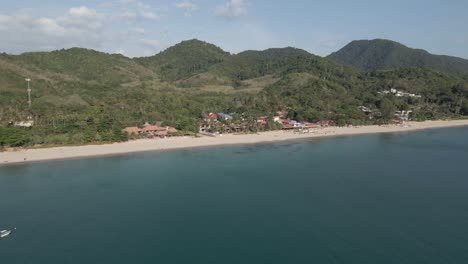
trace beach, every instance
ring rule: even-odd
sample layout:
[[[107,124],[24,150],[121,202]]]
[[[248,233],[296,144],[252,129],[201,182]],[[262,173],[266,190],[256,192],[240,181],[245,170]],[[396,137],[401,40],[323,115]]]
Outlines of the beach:
[[[195,148],[212,146],[242,144],[249,144],[290,140],[308,138],[328,137],[367,134],[384,133],[392,133],[414,131],[423,129],[468,126],[468,120],[451,120],[445,121],[407,122],[403,125],[397,125],[346,127],[328,127],[311,129],[309,133],[295,133],[292,131],[279,131],[263,132],[255,134],[230,135],[220,135],[216,137],[176,137],[136,140],[127,142],[101,145],[67,146],[61,147],[34,149],[18,149],[14,151],[10,151],[0,152],[0,165],[17,164],[42,161],[79,158],[99,156],[115,155],[119,155],[131,153]]]

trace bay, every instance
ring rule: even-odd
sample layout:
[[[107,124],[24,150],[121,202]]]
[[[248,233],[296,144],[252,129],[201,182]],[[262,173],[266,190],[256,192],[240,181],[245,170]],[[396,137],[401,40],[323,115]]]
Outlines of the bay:
[[[468,127],[402,133],[329,138],[252,145],[228,146],[38,163],[26,165],[0,167],[0,228],[18,228],[9,238],[0,241],[0,263],[311,263],[468,263]]]

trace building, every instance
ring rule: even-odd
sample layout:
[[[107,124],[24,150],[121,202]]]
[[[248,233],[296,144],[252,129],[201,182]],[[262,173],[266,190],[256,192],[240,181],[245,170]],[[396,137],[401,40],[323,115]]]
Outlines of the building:
[[[128,127],[124,129],[121,131],[130,135],[134,134],[138,134],[142,133],[143,130],[141,128],[135,127]]]
[[[155,133],[159,131],[161,131],[161,127],[157,126],[148,125],[150,126],[145,126],[142,130],[142,132],[149,134]]]
[[[233,115],[231,114],[226,114],[222,112],[218,113],[217,114],[217,118],[221,119],[225,119],[223,120],[227,121],[233,120]]]
[[[395,113],[395,117],[400,120],[403,121],[408,121],[409,119],[409,115],[414,111],[406,111],[402,110],[404,111],[396,111]]]
[[[257,119],[257,123],[261,126],[265,126],[267,123],[267,117],[258,117]]]
[[[360,106],[358,107],[362,112],[367,113],[372,113],[372,110],[369,108],[365,106]]]
[[[159,136],[159,137],[168,135],[168,134],[177,132],[177,129],[173,127],[162,127],[153,125],[145,124],[145,127],[141,128],[135,127],[128,127],[122,130],[124,132],[130,135],[146,134],[147,136],[151,137],[155,136]]]
[[[12,124],[16,127],[27,128],[32,128],[34,125],[34,121],[30,120],[28,121],[22,121],[14,122],[14,124]]]
[[[400,91],[399,91],[396,89],[393,88],[389,90],[385,90],[382,92],[377,92],[380,94],[392,94],[397,97],[407,97],[418,98],[422,98],[422,96],[411,93]]]
[[[212,127],[210,123],[200,123],[199,126],[199,133],[205,133],[210,132]]]

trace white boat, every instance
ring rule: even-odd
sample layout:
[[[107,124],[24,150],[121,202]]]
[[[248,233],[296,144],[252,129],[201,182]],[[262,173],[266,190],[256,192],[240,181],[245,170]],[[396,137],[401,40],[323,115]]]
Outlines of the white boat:
[[[5,238],[10,235],[12,231],[10,230],[3,230],[1,231],[0,232],[0,239]]]

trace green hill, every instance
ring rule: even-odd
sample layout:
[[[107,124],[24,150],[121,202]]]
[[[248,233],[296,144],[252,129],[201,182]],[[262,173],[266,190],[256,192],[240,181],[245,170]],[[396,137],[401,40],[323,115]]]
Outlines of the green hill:
[[[246,51],[230,57],[222,63],[215,65],[210,68],[210,71],[218,75],[225,76],[239,80],[244,80],[281,72],[299,70],[305,66],[317,63],[317,57],[310,54],[306,51],[288,47],[290,48],[282,48],[270,49],[263,51]]]
[[[166,81],[173,81],[187,78],[194,75],[205,71],[212,65],[222,62],[231,55],[218,47],[212,44],[197,40],[188,40],[180,43],[163,51],[160,53],[151,57],[137,58],[134,60],[142,65],[160,74],[161,78]]]
[[[99,83],[121,83],[133,81],[143,76],[151,76],[155,74],[135,62],[135,61],[118,54],[108,54],[92,50],[79,48],[73,48],[71,49],[54,51],[52,52],[35,52],[25,53],[19,56],[7,56],[10,61],[16,63],[20,66],[33,72],[55,75],[55,78],[72,79],[78,79],[84,81],[91,81]]]
[[[468,74],[468,60],[455,57],[431,54],[424,50],[409,48],[399,43],[389,40],[377,39],[375,40],[363,40],[353,41],[340,50],[328,56],[329,59],[367,71],[376,70],[392,70],[396,69],[420,67],[444,71],[455,74]]]

